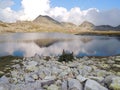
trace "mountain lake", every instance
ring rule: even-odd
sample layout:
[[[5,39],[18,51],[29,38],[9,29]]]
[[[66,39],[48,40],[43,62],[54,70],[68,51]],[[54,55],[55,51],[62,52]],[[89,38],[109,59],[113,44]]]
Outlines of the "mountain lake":
[[[30,57],[36,55],[34,54],[38,54],[44,56],[53,55],[51,56],[61,55],[62,51],[64,50],[69,53],[69,52],[73,52],[75,56],[79,56],[77,57],[84,56],[109,56],[116,55],[120,54],[120,37],[111,36],[107,36],[83,35],[78,35],[59,33],[11,33],[7,34],[1,34],[0,37],[0,56],[6,56],[8,55]]]

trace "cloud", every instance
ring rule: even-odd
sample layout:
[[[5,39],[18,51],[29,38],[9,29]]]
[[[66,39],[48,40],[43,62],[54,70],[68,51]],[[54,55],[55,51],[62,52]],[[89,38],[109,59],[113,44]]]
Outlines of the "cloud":
[[[4,8],[12,6],[14,3],[12,0],[0,0],[0,8],[4,9]]]
[[[6,22],[16,22],[14,21],[19,20],[20,16],[23,14],[21,10],[16,12],[17,11],[12,10],[11,7],[13,4],[14,6],[14,2],[11,0],[0,0],[0,20]]]
[[[96,25],[104,25],[102,24],[116,26],[120,24],[120,20],[119,15],[120,17],[120,9],[114,9],[103,11],[101,11],[96,8],[90,8],[86,10],[81,10],[80,7],[74,7],[69,10],[68,10],[64,7],[51,7],[50,2],[50,0],[30,0],[32,1],[26,0],[21,0],[21,4],[22,6],[21,10],[17,11],[12,10],[11,7],[11,6],[15,4],[12,0],[0,0],[0,20],[7,22],[13,22],[17,20],[32,20],[36,18],[37,16],[42,15],[48,15],[55,19],[59,21],[71,22],[79,25],[80,24],[84,21],[89,21]]]
[[[50,1],[48,0],[30,0],[32,1],[28,0],[22,0],[21,3],[23,8],[24,14],[25,15],[21,16],[21,19],[25,20],[23,19],[33,20],[34,19],[41,14],[42,15],[46,15],[46,11],[50,9]]]

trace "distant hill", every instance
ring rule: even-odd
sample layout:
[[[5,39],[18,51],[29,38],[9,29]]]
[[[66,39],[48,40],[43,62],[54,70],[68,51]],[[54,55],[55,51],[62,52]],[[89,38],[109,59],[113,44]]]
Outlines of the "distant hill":
[[[79,24],[79,28],[85,30],[94,30],[95,26],[95,25],[87,21],[84,21],[80,26]]]
[[[105,31],[106,31],[109,30],[107,31],[111,30],[116,31],[120,31],[120,25],[116,27],[115,27],[108,25],[102,25],[96,26],[90,22],[86,21],[84,21],[80,26],[79,24],[79,29],[86,30],[90,30],[88,31],[92,30]]]

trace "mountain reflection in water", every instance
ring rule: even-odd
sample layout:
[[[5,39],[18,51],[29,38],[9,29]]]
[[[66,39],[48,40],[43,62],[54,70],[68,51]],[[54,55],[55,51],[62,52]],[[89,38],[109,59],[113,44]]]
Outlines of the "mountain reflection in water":
[[[14,34],[8,34],[0,35],[0,56],[12,55],[15,56],[24,56],[28,57],[33,56],[37,53],[37,54],[46,56],[49,55],[59,55],[62,53],[63,49],[69,52],[74,52],[74,55],[79,56],[107,56],[120,54],[120,39],[119,37],[115,37],[99,36],[91,36],[85,35],[87,36],[81,36],[58,33],[16,33]]]

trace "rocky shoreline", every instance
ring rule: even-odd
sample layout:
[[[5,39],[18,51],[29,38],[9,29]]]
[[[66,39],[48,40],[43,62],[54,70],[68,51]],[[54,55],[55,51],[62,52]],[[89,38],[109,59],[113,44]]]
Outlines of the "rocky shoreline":
[[[16,63],[13,65],[9,66],[10,72],[6,73],[0,78],[0,90],[120,90],[120,56],[113,56],[105,58],[100,58],[90,57],[92,58],[87,57],[77,58],[75,56],[75,59],[72,63],[71,61],[67,62],[58,62],[58,58],[60,57],[55,57],[51,56],[47,57],[36,55],[33,57],[25,58],[21,59],[17,59],[11,62]],[[1,70],[0,74],[2,72]]]

